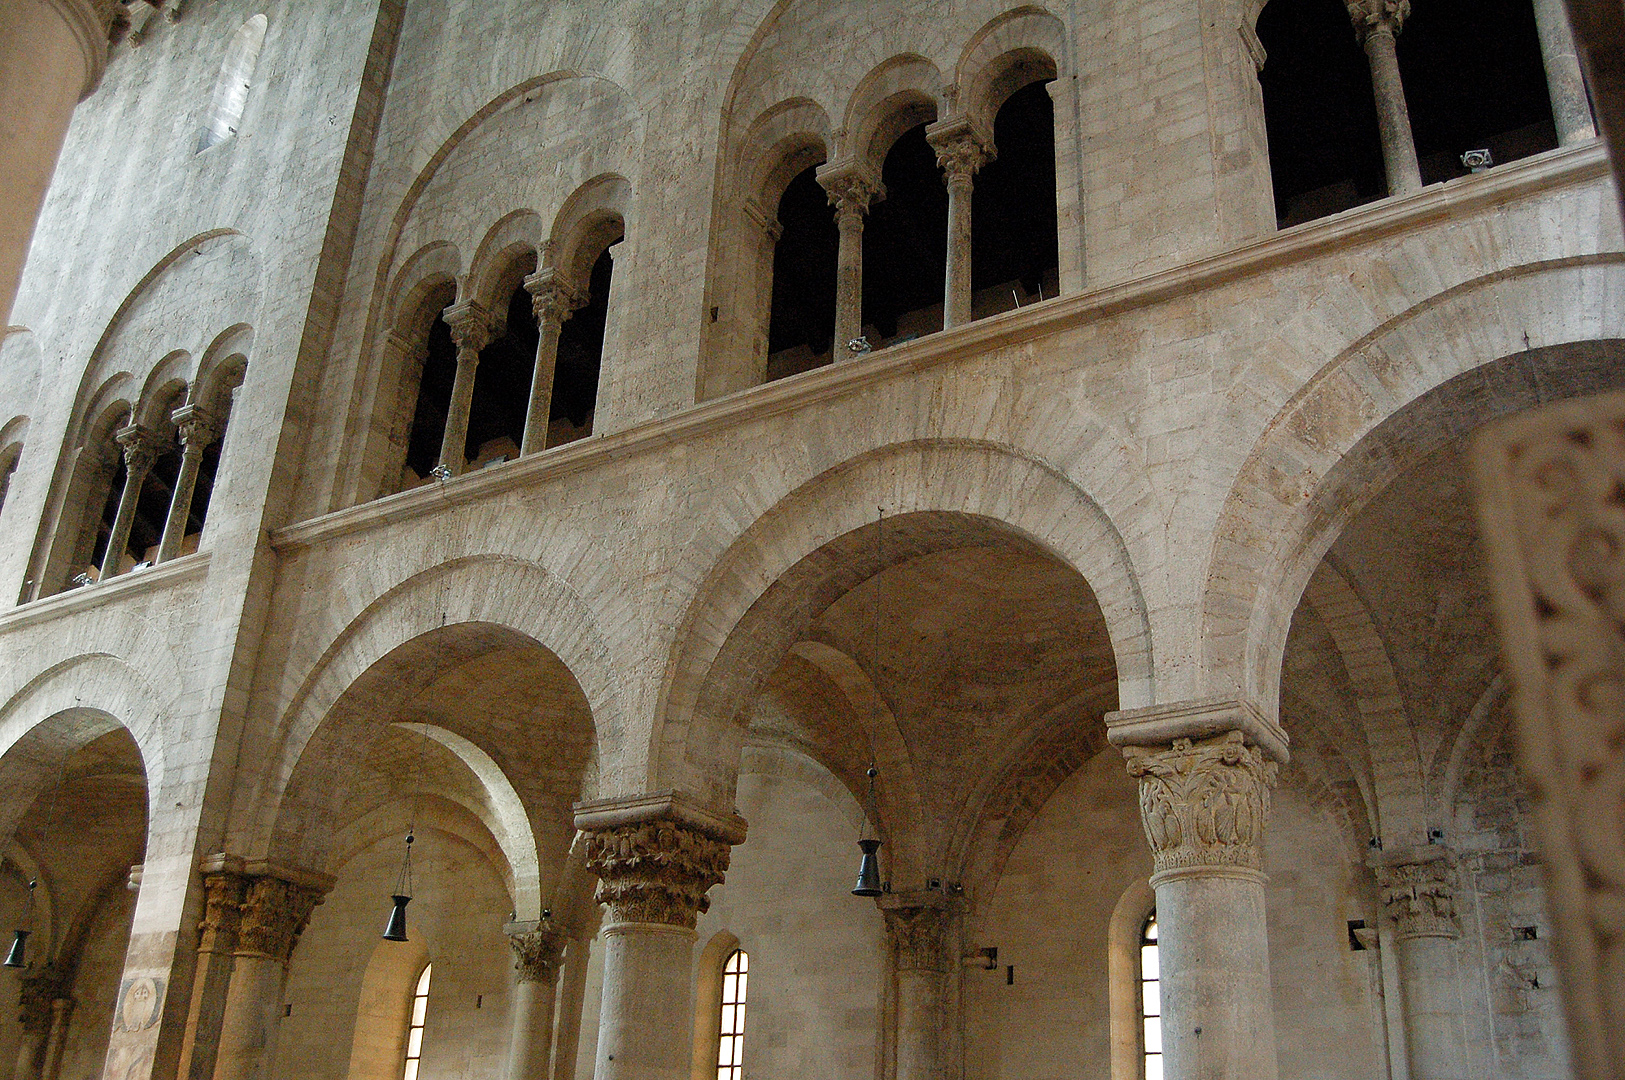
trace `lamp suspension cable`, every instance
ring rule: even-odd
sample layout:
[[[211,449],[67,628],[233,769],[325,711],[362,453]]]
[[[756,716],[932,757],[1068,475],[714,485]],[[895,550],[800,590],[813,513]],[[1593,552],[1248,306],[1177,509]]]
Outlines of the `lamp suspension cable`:
[[[858,842],[862,854],[857,881],[851,893],[865,897],[879,897],[884,890],[880,875],[877,854],[880,845],[876,795],[878,731],[882,722],[883,699],[881,693],[883,666],[880,647],[883,583],[880,579],[885,567],[883,546],[884,508],[877,508],[875,575],[876,590],[873,605],[871,655],[874,666],[873,699],[870,736],[870,761],[866,770],[867,788]],[[869,837],[869,824],[874,823],[876,835]]]
[[[424,784],[424,763],[429,739],[427,715],[425,713],[420,723],[420,740],[416,750],[411,776],[412,791],[407,830],[404,840],[405,848],[394,891],[391,896],[392,906],[382,938],[394,942],[408,942],[406,910],[413,896],[413,875],[412,858],[416,827]],[[445,594],[443,586],[440,629],[444,630],[447,620]]]

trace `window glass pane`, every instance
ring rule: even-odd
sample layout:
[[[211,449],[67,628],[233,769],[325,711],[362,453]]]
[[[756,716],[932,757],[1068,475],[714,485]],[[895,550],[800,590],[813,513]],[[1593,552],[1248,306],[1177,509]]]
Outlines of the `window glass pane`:
[[[1149,981],[1142,984],[1142,1015],[1147,1016],[1160,1016],[1160,983],[1155,981]]]
[[[746,1005],[742,1002],[736,1006],[735,1023],[733,1032],[742,1039],[745,1025],[745,1015]]]
[[[729,1034],[736,1031],[735,1020],[735,1012],[736,1006],[731,1004],[724,1004],[721,1008],[721,1016],[720,1029],[723,1034]]]
[[[1156,980],[1159,976],[1159,948],[1155,945],[1141,947],[1141,978],[1148,980]]]
[[[415,1059],[421,1057],[421,1050],[423,1031],[422,1027],[414,1027],[409,1032],[407,1052],[408,1058]]]
[[[415,993],[420,996],[426,996],[429,991],[430,982],[432,971],[432,965],[426,965],[419,978]]]
[[[425,1023],[427,1000],[427,996],[419,996],[414,999],[412,1011],[411,1022],[412,1026],[421,1026]]]
[[[1153,914],[1147,923],[1144,933],[1145,940],[1155,942],[1158,938],[1158,930],[1155,915]]]
[[[417,1080],[419,1063],[416,1059],[407,1061],[403,1075],[403,1080]]]
[[[738,975],[737,992],[735,1000],[739,1003],[743,1004],[746,999],[748,975],[742,972]]]
[[[1145,1047],[1147,1054],[1160,1053],[1161,1049],[1160,1024],[1160,1017],[1146,1017],[1144,1021],[1145,1035]]]
[[[726,1003],[733,1003],[738,1000],[737,993],[739,977],[734,974],[725,974],[723,980],[722,1001]]]
[[[1148,1054],[1145,1059],[1145,1080],[1163,1080],[1162,1058],[1160,1054]]]
[[[748,972],[748,954],[741,950],[737,950],[733,955],[737,960],[737,965],[736,970],[742,973]]]
[[[720,1041],[718,1061],[720,1069],[725,1070],[727,1066],[731,1063],[732,1043],[732,1038],[729,1036],[723,1036]]]

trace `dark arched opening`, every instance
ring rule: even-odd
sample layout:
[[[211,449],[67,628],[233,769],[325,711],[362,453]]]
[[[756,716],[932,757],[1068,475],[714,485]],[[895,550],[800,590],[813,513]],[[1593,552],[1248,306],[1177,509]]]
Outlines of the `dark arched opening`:
[[[1338,212],[1383,197],[1386,193],[1384,166],[1368,60],[1357,41],[1348,13],[1340,0],[1270,0],[1258,18],[1257,33],[1268,57],[1259,77],[1262,90],[1277,222],[1283,228]]]
[[[864,229],[862,323],[873,347],[877,348],[941,330],[946,268],[947,192],[923,123],[904,131],[887,153],[881,173],[887,196],[871,208]]]
[[[412,488],[427,477],[438,462],[441,443],[444,435],[456,372],[456,348],[443,312],[436,315],[429,329],[408,442],[405,464],[407,474],[402,477],[401,489]],[[442,309],[455,298],[453,289],[448,283],[426,302]]]
[[[839,236],[826,190],[816,181],[816,164],[799,173],[786,188],[778,203],[777,217],[781,230],[774,252],[766,377],[769,381],[830,363],[836,293],[836,271]]]
[[[560,334],[553,385],[547,442],[549,448],[591,435],[599,382],[613,270],[612,243],[600,253],[592,266],[589,278],[587,302],[564,323]]]
[[[508,297],[503,330],[480,352],[464,450],[469,469],[517,458],[522,445],[539,334],[530,292],[519,283]],[[518,269],[527,275],[535,271],[534,256]]]
[[[973,185],[972,264],[973,317],[980,317],[1058,294],[1058,254],[1053,103],[1045,81],[1031,83],[1007,97],[994,118],[994,141],[998,156],[982,168]]]

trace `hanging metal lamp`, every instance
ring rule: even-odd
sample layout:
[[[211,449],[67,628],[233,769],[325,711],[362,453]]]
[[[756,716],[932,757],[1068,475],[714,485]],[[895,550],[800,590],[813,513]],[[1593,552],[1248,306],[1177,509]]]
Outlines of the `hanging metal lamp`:
[[[20,927],[15,930],[14,938],[2,966],[21,969],[27,966],[26,953],[26,941],[32,931],[29,929]],[[31,925],[35,890],[37,886],[37,879],[32,879],[28,885],[29,892],[25,915],[23,921]]]
[[[393,904],[382,938],[387,941],[400,942],[408,942],[406,914],[406,909],[411,899],[411,850],[416,837],[410,831],[405,838],[406,849],[395,892],[391,897]]]
[[[877,769],[872,763],[865,773],[868,779],[868,794],[865,812],[864,827],[860,828],[859,846],[862,852],[856,884],[852,891],[853,895],[865,897],[879,897],[883,892],[877,855],[882,842],[877,838],[869,838],[865,834],[869,819],[873,816],[875,807],[875,781],[878,774]]]

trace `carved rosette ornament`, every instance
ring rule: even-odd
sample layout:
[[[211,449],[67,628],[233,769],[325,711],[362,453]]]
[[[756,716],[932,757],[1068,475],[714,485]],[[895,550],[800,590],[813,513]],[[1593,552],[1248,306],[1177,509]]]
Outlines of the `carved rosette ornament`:
[[[1142,819],[1157,873],[1204,866],[1261,870],[1264,828],[1270,805],[1269,789],[1275,780],[1278,766],[1255,747],[1246,744],[1242,731],[1233,730],[1208,739],[1175,738],[1167,749],[1138,746],[1124,746],[1129,774],[1139,780]]]
[[[552,984],[568,937],[563,931],[549,928],[538,928],[533,930],[512,932],[508,935],[509,943],[514,953],[518,982],[543,983]]]
[[[1424,937],[1458,938],[1460,934],[1455,903],[1457,880],[1453,859],[1436,858],[1424,861],[1404,862],[1374,867],[1384,908],[1395,923],[1397,935],[1401,940]]]
[[[264,957],[286,964],[316,905],[322,901],[323,890],[272,876],[256,876],[249,883],[241,910],[236,955]]]
[[[1550,903],[1556,917],[1565,1002],[1574,1034],[1575,1075],[1586,1078],[1625,1076],[1625,494],[1625,392],[1612,392],[1529,410],[1485,427],[1473,449],[1480,520],[1506,661],[1512,678],[1519,729],[1519,765],[1534,800]]]
[[[945,945],[948,926],[948,913],[943,907],[923,906],[906,906],[882,909],[888,938],[897,958],[898,969],[942,972],[945,968]]]
[[[586,845],[587,866],[600,878],[595,899],[609,908],[613,922],[661,924],[693,930],[698,913],[708,910],[707,889],[724,881],[730,859],[731,845],[675,820],[657,820],[621,825],[590,833]]]

